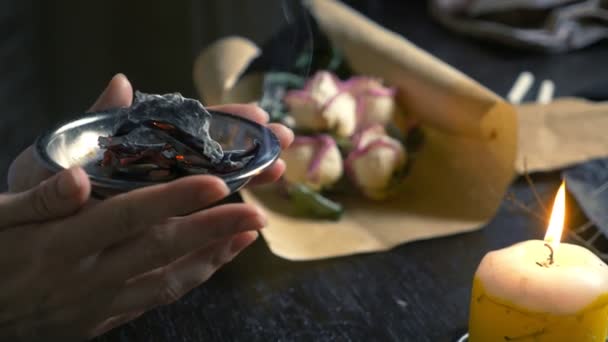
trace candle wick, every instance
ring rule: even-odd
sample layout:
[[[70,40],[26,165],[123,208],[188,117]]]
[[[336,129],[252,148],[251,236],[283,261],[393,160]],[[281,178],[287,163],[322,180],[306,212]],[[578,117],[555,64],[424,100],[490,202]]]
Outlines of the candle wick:
[[[548,264],[551,265],[554,263],[554,251],[550,244],[546,243],[543,245],[545,246],[550,250],[550,254],[548,260]]]
[[[536,262],[537,265],[541,267],[545,267],[548,268],[549,266],[554,264],[554,250],[550,244],[546,243],[543,245],[548,248],[550,252],[550,253],[546,261],[542,262]]]
[[[554,263],[554,250],[550,244],[546,243],[543,245],[548,248],[550,252],[548,257],[547,260],[541,263],[542,262],[536,262],[537,265],[541,267],[545,267],[547,268]]]

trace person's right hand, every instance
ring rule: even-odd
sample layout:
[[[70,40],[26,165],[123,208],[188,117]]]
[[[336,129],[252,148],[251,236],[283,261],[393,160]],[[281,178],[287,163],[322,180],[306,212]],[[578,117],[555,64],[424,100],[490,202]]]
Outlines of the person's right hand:
[[[77,340],[95,336],[129,320],[158,305],[170,303],[204,281],[220,266],[230,260],[258,237],[256,231],[265,225],[265,218],[255,207],[244,204],[228,204],[200,211],[226,196],[229,192],[222,180],[209,176],[192,176],[161,185],[148,187],[113,197],[86,209],[82,209],[90,194],[90,182],[82,169],[75,168],[63,171],[25,192],[0,195],[0,340]]]

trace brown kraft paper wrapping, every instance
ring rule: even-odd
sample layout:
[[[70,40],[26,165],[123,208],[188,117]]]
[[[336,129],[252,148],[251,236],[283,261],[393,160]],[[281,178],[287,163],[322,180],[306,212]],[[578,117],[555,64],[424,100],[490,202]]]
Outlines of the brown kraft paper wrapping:
[[[381,202],[374,202],[362,198],[336,198],[345,206],[345,214],[339,223],[290,217],[282,210],[288,203],[278,195],[273,185],[241,192],[245,201],[260,206],[267,212],[270,225],[261,232],[273,253],[289,260],[309,260],[386,250],[407,242],[444,236],[480,229],[495,213],[507,188],[514,176],[517,138],[517,118],[515,109],[501,98],[464,75],[413,45],[402,37],[379,26],[341,3],[331,0],[315,0],[307,2],[311,11],[334,45],[341,49],[356,73],[379,77],[399,89],[399,101],[402,109],[420,120],[426,141],[418,154],[412,169],[397,196]],[[248,40],[231,36],[207,48],[197,59],[194,77],[202,97],[208,105],[232,102],[252,102],[260,98],[261,75],[248,75],[237,81],[233,88],[225,87],[226,80],[238,78],[253,58],[255,49]],[[237,60],[228,56],[249,54],[250,60]]]
[[[520,132],[519,147],[516,168],[520,173],[526,171],[531,173],[557,170],[596,158],[606,157],[608,153],[608,103],[597,103],[575,98],[560,98],[549,104],[523,104],[518,107]],[[524,171],[524,159],[528,168]]]

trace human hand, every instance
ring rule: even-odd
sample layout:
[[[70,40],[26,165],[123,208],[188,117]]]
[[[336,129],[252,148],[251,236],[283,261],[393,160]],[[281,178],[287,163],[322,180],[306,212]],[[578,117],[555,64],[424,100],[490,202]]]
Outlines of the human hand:
[[[9,192],[19,192],[28,190],[37,185],[42,181],[50,177],[52,173],[38,163],[34,155],[33,147],[31,145],[19,155],[10,166],[8,180]],[[107,87],[89,111],[97,111],[129,106],[132,102],[133,92],[131,84],[124,75],[118,74],[112,79]],[[289,146],[293,139],[293,133],[283,125],[277,124],[268,124],[269,116],[265,111],[255,105],[222,105],[208,108],[238,115],[268,126],[280,140],[282,148]],[[273,165],[251,181],[250,186],[274,181],[280,177],[285,169],[285,164],[282,160],[278,160]]]
[[[213,176],[191,176],[168,183],[144,188],[110,198],[84,210],[80,210],[90,194],[90,183],[82,169],[76,168],[61,172],[26,192],[0,196],[0,314],[0,340],[71,340],[95,336],[156,306],[172,302],[210,277],[216,269],[230,260],[257,237],[256,231],[265,226],[265,217],[255,207],[245,204],[229,204],[198,211],[225,197],[229,191],[224,182]]]
[[[0,288],[0,339],[21,340],[52,339],[70,340],[96,336],[114,327],[133,319],[155,306],[172,302],[207,279],[222,265],[230,260],[257,238],[257,231],[265,225],[265,218],[255,207],[245,204],[230,204],[202,210],[229,194],[226,185],[218,178],[210,176],[191,176],[168,183],[132,191],[86,207],[92,187],[87,176],[81,168],[70,169],[53,176],[36,164],[30,147],[13,163],[9,180],[13,194],[0,194],[0,272],[3,276]],[[111,82],[92,110],[129,105],[132,99],[131,86],[123,76],[117,76]],[[217,108],[261,122],[267,118],[264,112],[251,106],[232,105]],[[251,183],[257,184],[272,181],[281,175],[285,165],[279,161]],[[292,133],[281,126],[270,125],[285,147],[292,141]]]

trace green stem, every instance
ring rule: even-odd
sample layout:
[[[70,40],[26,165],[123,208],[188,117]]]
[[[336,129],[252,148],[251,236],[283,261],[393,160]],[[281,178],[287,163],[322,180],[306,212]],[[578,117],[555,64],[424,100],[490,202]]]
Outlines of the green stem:
[[[340,204],[325,197],[306,186],[301,184],[290,184],[288,187],[288,193],[291,199],[296,214],[312,218],[335,220],[339,220],[344,212],[343,208]]]

